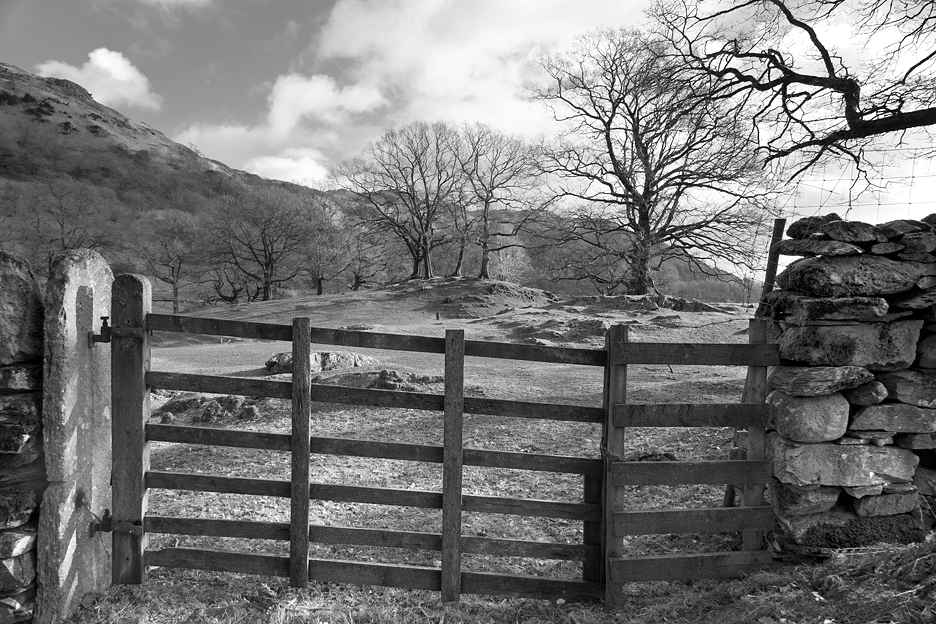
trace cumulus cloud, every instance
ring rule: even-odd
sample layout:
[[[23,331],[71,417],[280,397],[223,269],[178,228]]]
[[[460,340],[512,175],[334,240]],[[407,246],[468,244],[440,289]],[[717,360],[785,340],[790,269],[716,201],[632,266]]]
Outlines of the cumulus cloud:
[[[296,180],[295,169],[307,168],[306,179],[333,163],[357,154],[366,142],[378,138],[387,128],[416,120],[481,121],[508,132],[531,136],[554,131],[554,123],[541,105],[529,103],[525,85],[539,76],[533,61],[541,54],[565,49],[580,34],[600,27],[625,25],[638,18],[640,7],[631,2],[610,3],[605,0],[471,0],[336,0],[304,55],[295,62],[297,71],[279,76],[269,89],[265,115],[256,123],[193,124],[175,139],[185,143],[192,142],[213,158],[265,175],[280,171],[277,176]]]
[[[47,61],[36,66],[37,73],[42,76],[68,79],[85,87],[98,102],[110,106],[127,106],[146,110],[159,111],[162,106],[162,97],[152,91],[149,79],[121,53],[101,47],[89,53],[89,60],[79,67],[55,60]]]
[[[261,175],[289,180],[324,177],[326,169],[332,160],[327,154],[337,155],[343,142],[360,147],[352,138],[363,128],[370,128],[367,117],[387,104],[387,100],[377,88],[359,84],[343,87],[327,75],[306,76],[296,73],[279,76],[269,90],[266,115],[256,124],[229,123],[211,124],[194,124],[177,135],[174,140],[184,144],[193,143],[206,155],[238,168],[243,168]]]

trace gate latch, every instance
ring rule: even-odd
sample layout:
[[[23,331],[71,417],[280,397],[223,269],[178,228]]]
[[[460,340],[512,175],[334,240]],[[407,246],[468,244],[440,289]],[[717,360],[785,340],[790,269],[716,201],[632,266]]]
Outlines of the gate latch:
[[[105,509],[103,518],[99,521],[92,522],[90,527],[92,535],[101,532],[109,532],[124,533],[139,536],[143,536],[143,530],[142,523],[137,521],[115,521],[112,515],[110,509]]]

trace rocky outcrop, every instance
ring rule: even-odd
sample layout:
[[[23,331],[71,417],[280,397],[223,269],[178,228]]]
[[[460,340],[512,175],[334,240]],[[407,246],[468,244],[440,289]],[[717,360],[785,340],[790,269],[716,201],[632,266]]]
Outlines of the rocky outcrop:
[[[350,352],[334,351],[323,351],[311,353],[311,372],[320,372],[360,367],[375,366],[380,364],[375,358],[368,356]],[[273,355],[264,365],[270,374],[293,373],[292,352],[284,352]]]

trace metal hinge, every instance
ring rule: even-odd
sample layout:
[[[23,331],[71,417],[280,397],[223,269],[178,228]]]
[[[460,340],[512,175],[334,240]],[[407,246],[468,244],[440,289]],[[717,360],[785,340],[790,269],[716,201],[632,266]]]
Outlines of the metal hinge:
[[[101,532],[109,532],[124,533],[139,536],[143,535],[142,521],[118,521],[113,518],[110,509],[105,509],[103,518],[97,521],[92,522],[90,528],[92,535]]]

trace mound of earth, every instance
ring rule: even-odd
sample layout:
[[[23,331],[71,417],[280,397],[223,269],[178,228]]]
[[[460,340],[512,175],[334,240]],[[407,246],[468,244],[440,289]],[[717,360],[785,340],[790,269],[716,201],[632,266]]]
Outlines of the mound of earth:
[[[379,364],[378,360],[372,357],[351,352],[335,351],[320,351],[311,353],[311,371],[318,372],[352,368],[375,366]],[[282,352],[274,355],[265,362],[265,367],[270,374],[293,373],[292,352]]]
[[[448,296],[441,301],[439,315],[446,318],[481,318],[494,315],[505,310],[514,309],[522,307],[543,307],[558,300],[554,295],[545,291],[521,286],[504,282],[493,282],[479,289],[469,292]]]
[[[256,400],[238,395],[217,396],[194,393],[184,393],[168,400],[159,407],[152,411],[151,416],[166,424],[179,420],[188,422],[210,424],[228,419],[247,420],[255,420],[261,416]]]

